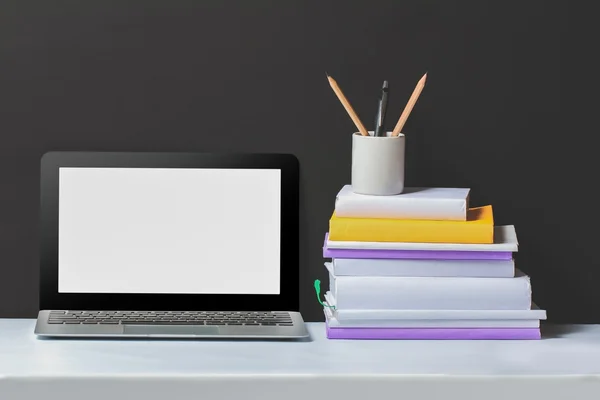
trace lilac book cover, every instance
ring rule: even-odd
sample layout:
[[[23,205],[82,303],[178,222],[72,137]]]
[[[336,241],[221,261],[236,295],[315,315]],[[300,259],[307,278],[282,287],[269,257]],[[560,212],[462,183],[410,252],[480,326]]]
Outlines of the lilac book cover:
[[[483,251],[462,251],[444,250],[440,251],[428,250],[382,250],[360,249],[329,249],[327,245],[328,236],[326,233],[323,249],[323,258],[342,258],[365,259],[421,259],[444,260],[511,260],[513,256],[513,252]]]
[[[326,325],[326,330],[327,338],[332,339],[375,340],[536,340],[541,339],[541,332],[539,328],[336,328],[332,328]]]

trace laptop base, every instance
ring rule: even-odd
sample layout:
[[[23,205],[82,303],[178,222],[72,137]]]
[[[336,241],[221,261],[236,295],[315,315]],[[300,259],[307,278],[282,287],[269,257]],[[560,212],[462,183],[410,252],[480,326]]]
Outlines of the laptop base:
[[[286,313],[293,323],[282,326],[229,324],[216,325],[196,324],[192,322],[170,322],[155,324],[151,322],[121,323],[95,323],[91,322],[83,323],[60,323],[53,321],[51,316],[64,311],[58,310],[44,310],[39,312],[34,334],[41,337],[102,338],[169,338],[210,339],[300,339],[310,337],[300,313],[296,312]]]

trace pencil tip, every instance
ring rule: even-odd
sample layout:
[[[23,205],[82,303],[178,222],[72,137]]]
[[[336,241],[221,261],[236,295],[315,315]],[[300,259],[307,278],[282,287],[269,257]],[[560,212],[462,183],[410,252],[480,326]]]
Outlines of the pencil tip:
[[[330,76],[326,71],[326,75],[329,79]]]
[[[386,89],[389,87],[388,81],[386,79],[383,84],[383,88]]]

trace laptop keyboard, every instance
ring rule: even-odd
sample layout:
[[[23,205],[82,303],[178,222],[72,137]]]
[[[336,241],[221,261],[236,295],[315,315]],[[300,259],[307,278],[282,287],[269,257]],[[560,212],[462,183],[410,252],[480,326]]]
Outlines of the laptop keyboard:
[[[51,311],[48,320],[48,324],[94,324],[155,325],[201,325],[274,326],[294,326],[289,312],[215,312],[193,311],[178,312],[124,311],[70,311]]]

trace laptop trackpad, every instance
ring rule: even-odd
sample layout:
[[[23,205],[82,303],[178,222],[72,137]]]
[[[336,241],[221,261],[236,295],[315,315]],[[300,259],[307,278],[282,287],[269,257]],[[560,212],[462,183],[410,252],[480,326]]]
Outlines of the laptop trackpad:
[[[216,326],[190,326],[176,325],[172,326],[164,325],[124,325],[124,334],[143,335],[215,335],[219,334],[219,328]]]

